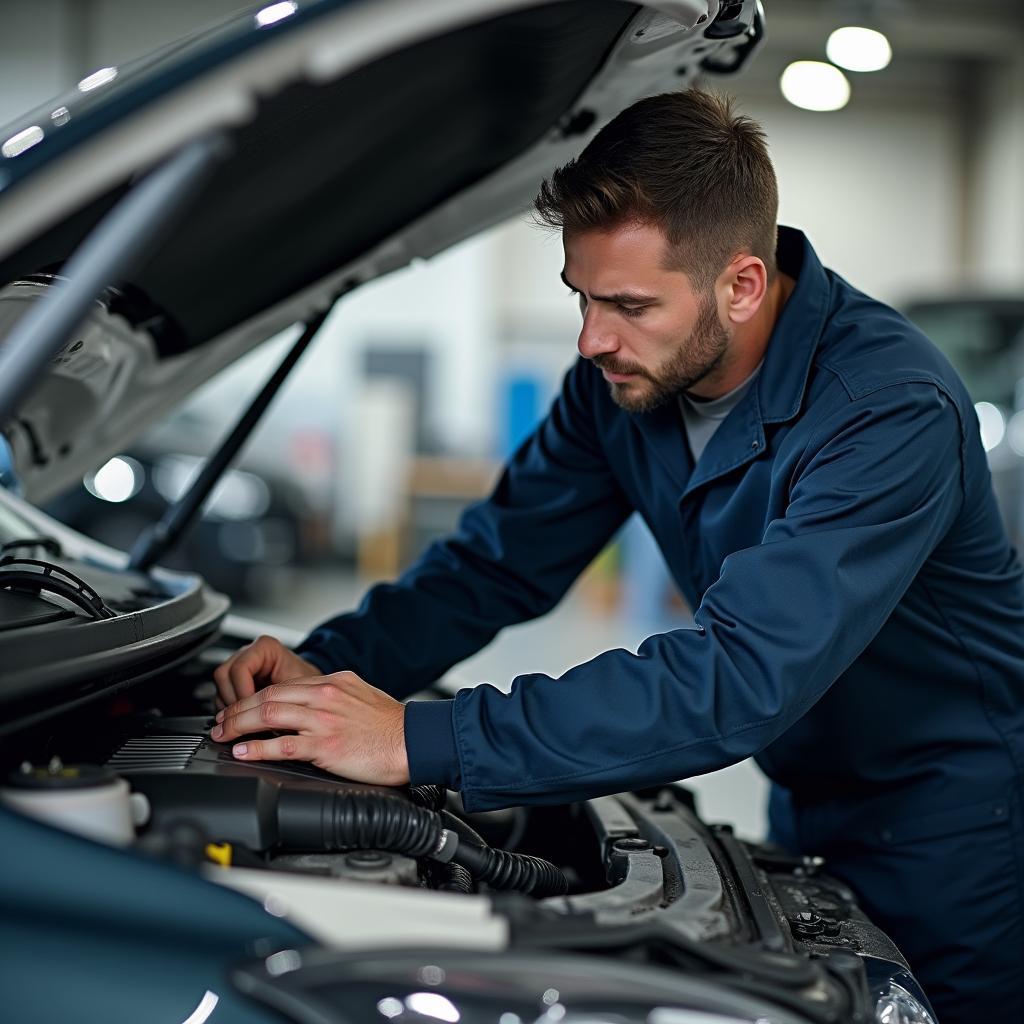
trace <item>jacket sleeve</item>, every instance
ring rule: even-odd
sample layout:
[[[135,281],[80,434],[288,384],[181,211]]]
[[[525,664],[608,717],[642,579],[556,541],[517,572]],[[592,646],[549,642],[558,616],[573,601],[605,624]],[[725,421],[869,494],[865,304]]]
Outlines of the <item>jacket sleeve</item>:
[[[676,780],[727,766],[762,750],[805,713],[874,638],[928,556],[947,531],[962,506],[962,426],[955,406],[930,383],[886,387],[854,401],[819,424],[793,475],[786,514],[770,522],[759,545],[730,554],[695,614],[696,627],[648,637],[635,655],[623,650],[609,651],[555,679],[538,674],[517,677],[508,695],[488,684],[458,692],[452,712],[459,777],[466,809],[483,810],[514,804],[564,802]]]
[[[590,391],[601,382],[591,367],[579,361],[566,375],[560,396],[534,434],[514,454],[490,497],[466,510],[454,535],[432,545],[397,582],[371,588],[358,610],[324,622],[296,650],[324,671],[350,670],[399,698],[423,688],[453,665],[480,649],[503,627],[534,618],[550,610],[632,511],[607,463],[594,423],[596,402]]]

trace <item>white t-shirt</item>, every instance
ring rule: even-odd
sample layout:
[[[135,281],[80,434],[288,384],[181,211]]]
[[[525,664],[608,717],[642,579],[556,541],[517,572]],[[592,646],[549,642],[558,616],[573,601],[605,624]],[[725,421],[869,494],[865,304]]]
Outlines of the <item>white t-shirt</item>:
[[[679,405],[687,438],[695,463],[698,461],[714,433],[732,410],[742,399],[755,379],[763,364],[758,364],[754,371],[738,386],[724,395],[714,399],[704,399],[691,396],[684,392],[679,396]]]

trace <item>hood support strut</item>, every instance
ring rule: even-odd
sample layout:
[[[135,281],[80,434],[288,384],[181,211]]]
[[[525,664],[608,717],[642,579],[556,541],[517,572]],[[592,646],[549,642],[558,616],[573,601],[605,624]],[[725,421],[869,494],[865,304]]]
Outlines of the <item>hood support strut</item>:
[[[9,421],[49,363],[69,340],[107,287],[118,282],[151,255],[208,178],[210,172],[227,151],[226,139],[218,135],[192,141],[133,187],[88,236],[65,265],[60,283],[16,324],[0,354],[0,424]]]
[[[307,321],[299,338],[215,453],[211,456],[194,482],[178,500],[169,506],[160,521],[145,529],[133,545],[129,557],[129,567],[145,573],[171,549],[195,521],[211,491],[244,444],[302,354],[319,331],[334,305],[333,301],[328,307]]]

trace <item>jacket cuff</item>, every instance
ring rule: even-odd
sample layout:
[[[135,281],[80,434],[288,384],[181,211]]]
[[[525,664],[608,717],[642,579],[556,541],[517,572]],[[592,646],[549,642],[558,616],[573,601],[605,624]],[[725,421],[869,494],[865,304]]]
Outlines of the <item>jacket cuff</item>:
[[[452,719],[454,700],[430,700],[426,701],[410,701],[405,704],[404,724],[405,742],[410,775],[410,785],[440,784],[449,789],[458,790],[461,784],[458,756]]]

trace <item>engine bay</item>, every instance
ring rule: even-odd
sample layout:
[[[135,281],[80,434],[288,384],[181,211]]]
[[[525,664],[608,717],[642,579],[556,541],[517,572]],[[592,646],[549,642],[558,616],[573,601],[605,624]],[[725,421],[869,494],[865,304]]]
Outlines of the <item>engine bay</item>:
[[[729,826],[707,826],[699,817],[691,793],[680,785],[598,798],[569,806],[516,808],[467,815],[456,795],[435,786],[391,788],[352,783],[300,762],[258,763],[235,761],[229,747],[209,739],[214,710],[210,670],[227,652],[217,646],[104,702],[96,702],[9,737],[2,766],[9,787],[18,776],[83,779],[82,767],[125,782],[146,808],[128,848],[270,901],[301,879],[314,907],[344,886],[433,893],[452,902],[429,906],[437,933],[444,937],[446,908],[468,898],[487,901],[489,913],[503,918],[508,949],[577,951],[651,964],[671,964],[747,987],[817,1022],[853,1019],[874,1005],[872,965],[882,963],[901,973],[910,970],[892,942],[865,917],[848,887],[824,874],[822,861],[737,839]]]

